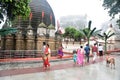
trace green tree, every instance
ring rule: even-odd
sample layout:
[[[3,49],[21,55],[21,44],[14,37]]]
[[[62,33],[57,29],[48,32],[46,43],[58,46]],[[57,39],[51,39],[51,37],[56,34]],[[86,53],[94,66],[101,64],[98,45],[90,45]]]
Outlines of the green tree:
[[[75,41],[81,41],[81,38],[83,38],[83,35],[78,31],[80,30],[76,30],[75,35],[74,33],[74,37]]]
[[[105,33],[104,31],[103,35],[99,34],[97,35],[105,41],[105,55],[107,52],[107,40],[112,36],[116,34],[112,33],[111,32],[110,30],[108,33]]]
[[[0,2],[1,8],[1,9],[5,9],[7,12],[7,17],[11,20],[15,19],[18,15],[19,16],[28,17],[30,12],[29,2],[32,0],[3,0]],[[1,11],[0,10],[0,12],[1,12]]]
[[[76,29],[73,27],[66,27],[65,30],[64,37],[67,37],[71,39],[72,37],[73,39],[76,32]]]
[[[108,9],[109,15],[113,17],[120,12],[120,0],[103,0],[103,7],[104,5],[105,9]]]
[[[110,16],[113,18],[116,17],[114,16],[120,13],[120,0],[103,0],[103,8],[104,6],[106,10],[107,8],[109,15]],[[117,23],[117,24],[119,27],[120,29],[120,18],[116,21]]]
[[[29,16],[30,11],[29,2],[32,0],[1,0],[0,3],[0,19],[3,21],[5,21],[5,23],[9,23],[8,27],[9,26],[10,26],[11,21],[12,21],[19,16],[26,18]],[[15,28],[7,28],[9,29],[4,28],[6,29],[1,29],[0,31],[0,35],[3,35],[1,36],[6,35],[10,33],[13,33],[17,31]],[[7,20],[2,19],[4,18],[3,14],[6,14],[7,19],[6,17]]]
[[[81,43],[81,39],[85,37],[80,33],[81,32],[73,27],[66,27],[65,29],[65,33],[63,35],[64,39],[66,37],[67,38],[71,38],[75,40],[73,41],[80,41]]]
[[[88,45],[89,45],[91,35],[92,36],[97,36],[97,34],[102,30],[96,30],[96,27],[92,29],[91,30],[91,25],[92,21],[89,21],[88,26],[88,28],[84,28],[83,30],[80,30],[80,33],[84,35],[87,39]]]

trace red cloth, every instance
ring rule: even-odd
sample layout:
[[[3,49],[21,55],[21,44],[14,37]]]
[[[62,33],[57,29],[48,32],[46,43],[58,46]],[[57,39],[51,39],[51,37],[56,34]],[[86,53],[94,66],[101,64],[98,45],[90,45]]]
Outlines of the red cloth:
[[[48,48],[45,49],[45,54],[46,54],[50,53],[48,52]]]
[[[98,52],[98,48],[95,46],[92,47],[92,52]]]
[[[50,64],[48,60],[48,57],[42,61],[45,61],[43,63],[44,67],[50,66]]]

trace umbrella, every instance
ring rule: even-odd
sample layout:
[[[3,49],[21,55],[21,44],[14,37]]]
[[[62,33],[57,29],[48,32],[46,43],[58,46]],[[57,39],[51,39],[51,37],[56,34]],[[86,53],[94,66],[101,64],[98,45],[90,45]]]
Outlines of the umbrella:
[[[8,27],[10,28],[4,28],[0,29],[0,35],[3,36],[10,34],[13,34],[17,32],[17,29],[15,28]]]

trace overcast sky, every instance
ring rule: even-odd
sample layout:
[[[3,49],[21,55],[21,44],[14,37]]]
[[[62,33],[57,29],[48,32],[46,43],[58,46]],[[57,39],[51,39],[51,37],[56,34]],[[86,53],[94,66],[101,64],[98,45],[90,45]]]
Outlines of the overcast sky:
[[[62,16],[73,15],[87,15],[88,19],[86,20],[90,21],[88,20],[92,20],[92,26],[96,27],[100,27],[101,24],[106,21],[110,20],[110,18],[106,10],[105,11],[103,7],[102,6],[102,2],[104,1],[100,0],[47,0],[50,5],[52,8],[55,15],[56,19],[58,19]]]

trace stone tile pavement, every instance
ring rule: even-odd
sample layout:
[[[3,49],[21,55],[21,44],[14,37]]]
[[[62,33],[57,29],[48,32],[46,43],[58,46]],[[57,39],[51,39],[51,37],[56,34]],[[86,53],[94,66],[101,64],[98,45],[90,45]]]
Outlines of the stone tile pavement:
[[[27,68],[14,69],[6,70],[0,70],[0,80],[120,80],[120,55],[112,55],[115,57],[116,61],[116,68],[114,69],[110,69],[112,68],[106,67],[106,66],[104,58],[102,59],[98,58],[96,63],[94,63],[94,64],[90,62],[89,64],[86,64],[82,67],[78,65],[75,66],[73,63],[73,60],[69,59],[70,60],[66,60],[51,62],[51,68],[48,70],[43,70],[41,66],[43,64],[41,63],[40,62],[40,66]],[[32,64],[35,65],[37,64]]]

